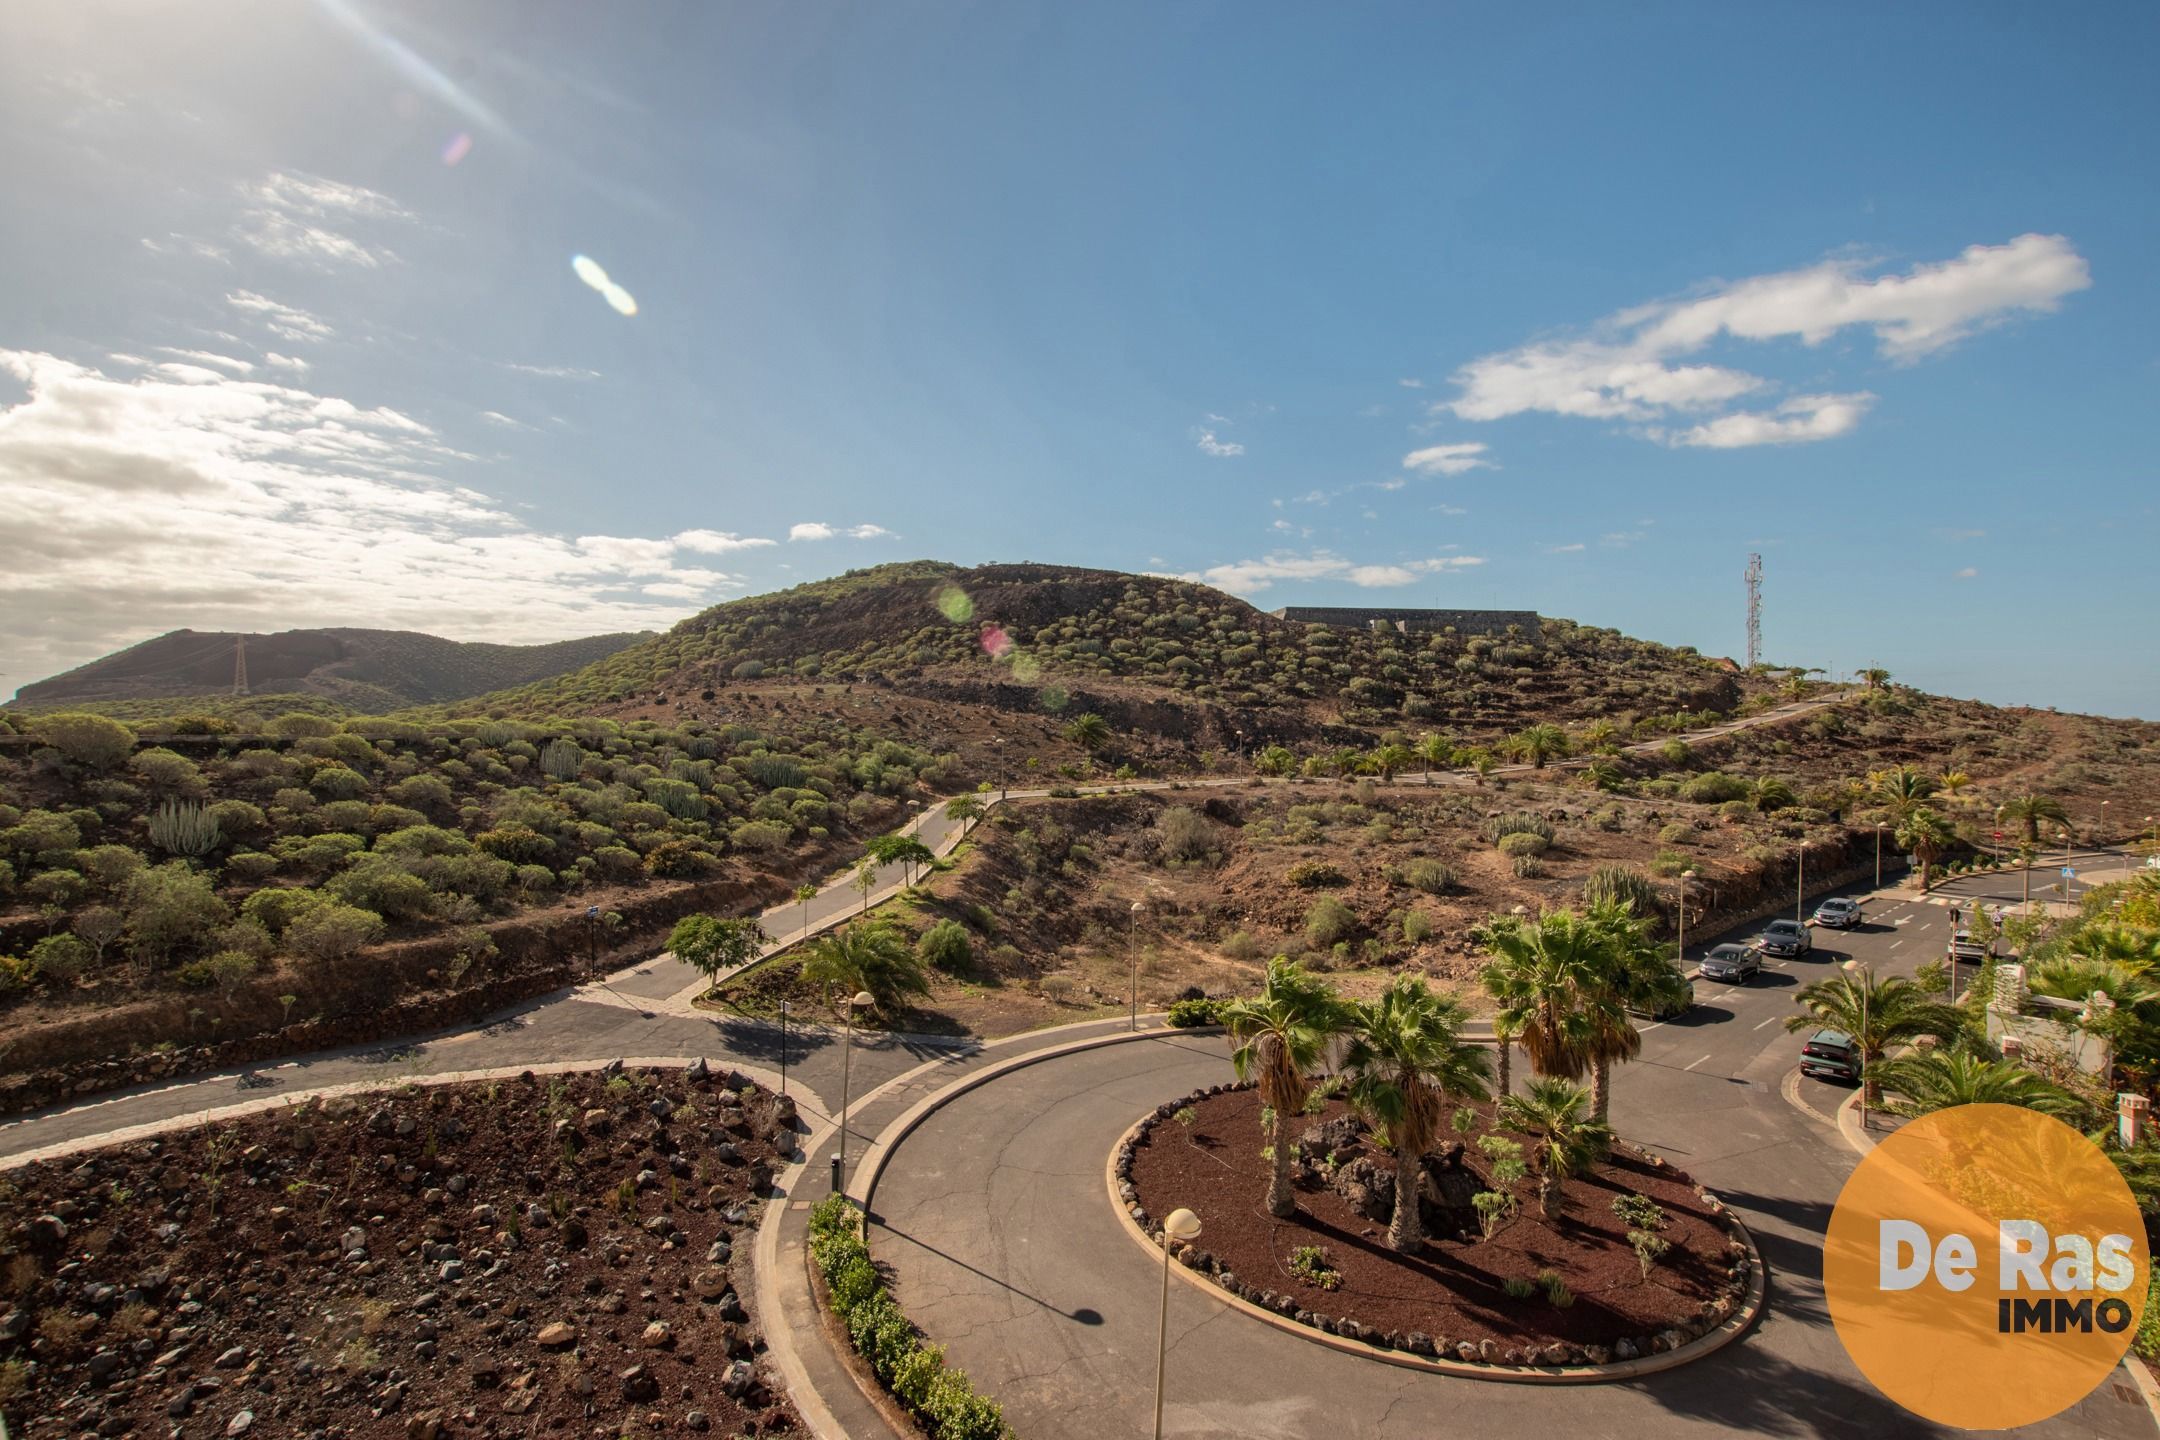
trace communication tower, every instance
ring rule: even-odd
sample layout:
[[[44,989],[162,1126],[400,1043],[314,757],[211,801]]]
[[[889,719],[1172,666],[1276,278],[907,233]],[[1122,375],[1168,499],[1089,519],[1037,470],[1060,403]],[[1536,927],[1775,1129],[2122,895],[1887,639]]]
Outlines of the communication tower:
[[[1748,669],[1752,670],[1761,663],[1761,596],[1762,560],[1759,553],[1751,553],[1745,575],[1747,594],[1746,648]]]

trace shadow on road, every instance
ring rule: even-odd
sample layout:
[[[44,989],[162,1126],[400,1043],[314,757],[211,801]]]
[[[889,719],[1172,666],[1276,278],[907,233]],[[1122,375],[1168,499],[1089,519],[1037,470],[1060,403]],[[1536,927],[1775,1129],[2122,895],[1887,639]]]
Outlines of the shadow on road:
[[[740,1017],[712,1019],[718,1040],[733,1056],[777,1065],[781,1053],[782,1033],[777,1023]],[[819,1027],[807,1028],[790,1024],[785,1035],[786,1055],[791,1065],[833,1047],[841,1037]]]
[[[1797,1366],[1757,1344],[1746,1340],[1708,1361],[1652,1378],[1633,1386],[1670,1413],[1710,1422],[1726,1432],[1778,1436],[1801,1436],[1938,1437],[1946,1432],[1894,1404],[1864,1383]]]
[[[1096,1310],[1086,1307],[1066,1310],[949,1254],[932,1245],[886,1223],[880,1215],[873,1211],[868,1216],[869,1223],[877,1226],[893,1237],[937,1257],[1045,1310],[1086,1326],[1100,1326],[1104,1318]]]

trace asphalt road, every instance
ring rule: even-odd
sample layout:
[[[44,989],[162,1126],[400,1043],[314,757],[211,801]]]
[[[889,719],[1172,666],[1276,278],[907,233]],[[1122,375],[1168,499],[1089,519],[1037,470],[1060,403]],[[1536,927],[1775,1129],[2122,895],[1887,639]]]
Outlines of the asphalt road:
[[[1705,1437],[1737,1431],[1778,1436],[1935,1436],[1947,1433],[1883,1400],[1848,1360],[1827,1317],[1820,1285],[1820,1233],[1855,1158],[1827,1119],[1851,1091],[1794,1075],[1799,1038],[1783,1029],[1797,989],[1849,956],[1891,974],[1939,955],[1949,931],[1946,905],[1878,898],[1863,930],[1821,933],[1811,957],[1771,964],[1750,986],[1698,985],[1699,1006],[1686,1017],[1646,1028],[1643,1057],[1616,1075],[1613,1119],[1623,1134],[1670,1157],[1738,1208],[1755,1233],[1772,1274],[1769,1312],[1750,1336],[1707,1360],[1641,1381],[1583,1389],[1501,1385],[1414,1372],[1339,1354],[1263,1325],[1180,1283],[1170,1288],[1171,1383],[1164,1433],[1182,1437],[1429,1436],[1444,1431],[1493,1436]],[[891,1267],[908,1313],[1004,1406],[1018,1434],[1085,1439],[1148,1432],[1160,1270],[1123,1234],[1104,1191],[1104,1161],[1122,1130],[1153,1104],[1229,1075],[1220,1038],[1169,1036],[1038,1064],[959,1097],[903,1142],[874,1199],[873,1251]],[[2124,1377],[2112,1378],[2065,1416],[2017,1433],[2038,1437],[2151,1437],[2155,1423]],[[1206,1222],[1206,1196],[1185,1200]]]

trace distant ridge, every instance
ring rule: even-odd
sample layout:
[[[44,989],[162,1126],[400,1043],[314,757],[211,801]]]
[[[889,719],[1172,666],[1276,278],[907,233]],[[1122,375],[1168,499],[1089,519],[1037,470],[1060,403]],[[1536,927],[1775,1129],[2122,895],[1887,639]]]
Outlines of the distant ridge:
[[[534,645],[512,645],[454,641],[418,632],[344,627],[244,634],[248,690],[255,695],[315,694],[353,710],[378,713],[418,704],[446,703],[497,690],[520,687],[587,666],[650,637],[641,633],[616,633]],[[72,705],[232,695],[238,632],[202,632],[182,628],[22,687],[13,702],[22,708],[48,710]]]

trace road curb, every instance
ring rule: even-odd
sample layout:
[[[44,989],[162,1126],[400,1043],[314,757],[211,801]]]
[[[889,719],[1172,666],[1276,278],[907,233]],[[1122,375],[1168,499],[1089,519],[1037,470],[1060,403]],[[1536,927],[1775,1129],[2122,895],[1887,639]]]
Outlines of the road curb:
[[[1748,1292],[1731,1316],[1711,1331],[1668,1352],[1600,1366],[1546,1367],[1476,1363],[1417,1355],[1327,1333],[1265,1309],[1226,1291],[1182,1262],[1168,1267],[1182,1280],[1210,1299],[1301,1339],[1343,1353],[1403,1368],[1491,1383],[1541,1385],[1591,1385],[1637,1378],[1677,1368],[1720,1351],[1748,1332],[1766,1309],[1768,1284],[1767,1267],[1749,1229],[1728,1205],[1721,1210],[1750,1256]],[[1153,1118],[1152,1107],[1121,1134],[1105,1164],[1106,1195],[1127,1236],[1158,1262],[1162,1249],[1132,1216],[1118,1192],[1117,1156]]]
[[[1837,1109],[1837,1124],[1841,1136],[1849,1147],[1857,1154],[1864,1157],[1873,1151],[1879,1143],[1863,1129],[1859,1117],[1859,1106],[1863,1090],[1857,1089]]]
[[[2160,1430],[2160,1388],[2147,1368],[2132,1351],[2123,1356],[2123,1368],[2130,1373],[2132,1382],[2155,1422],[2156,1430]]]

